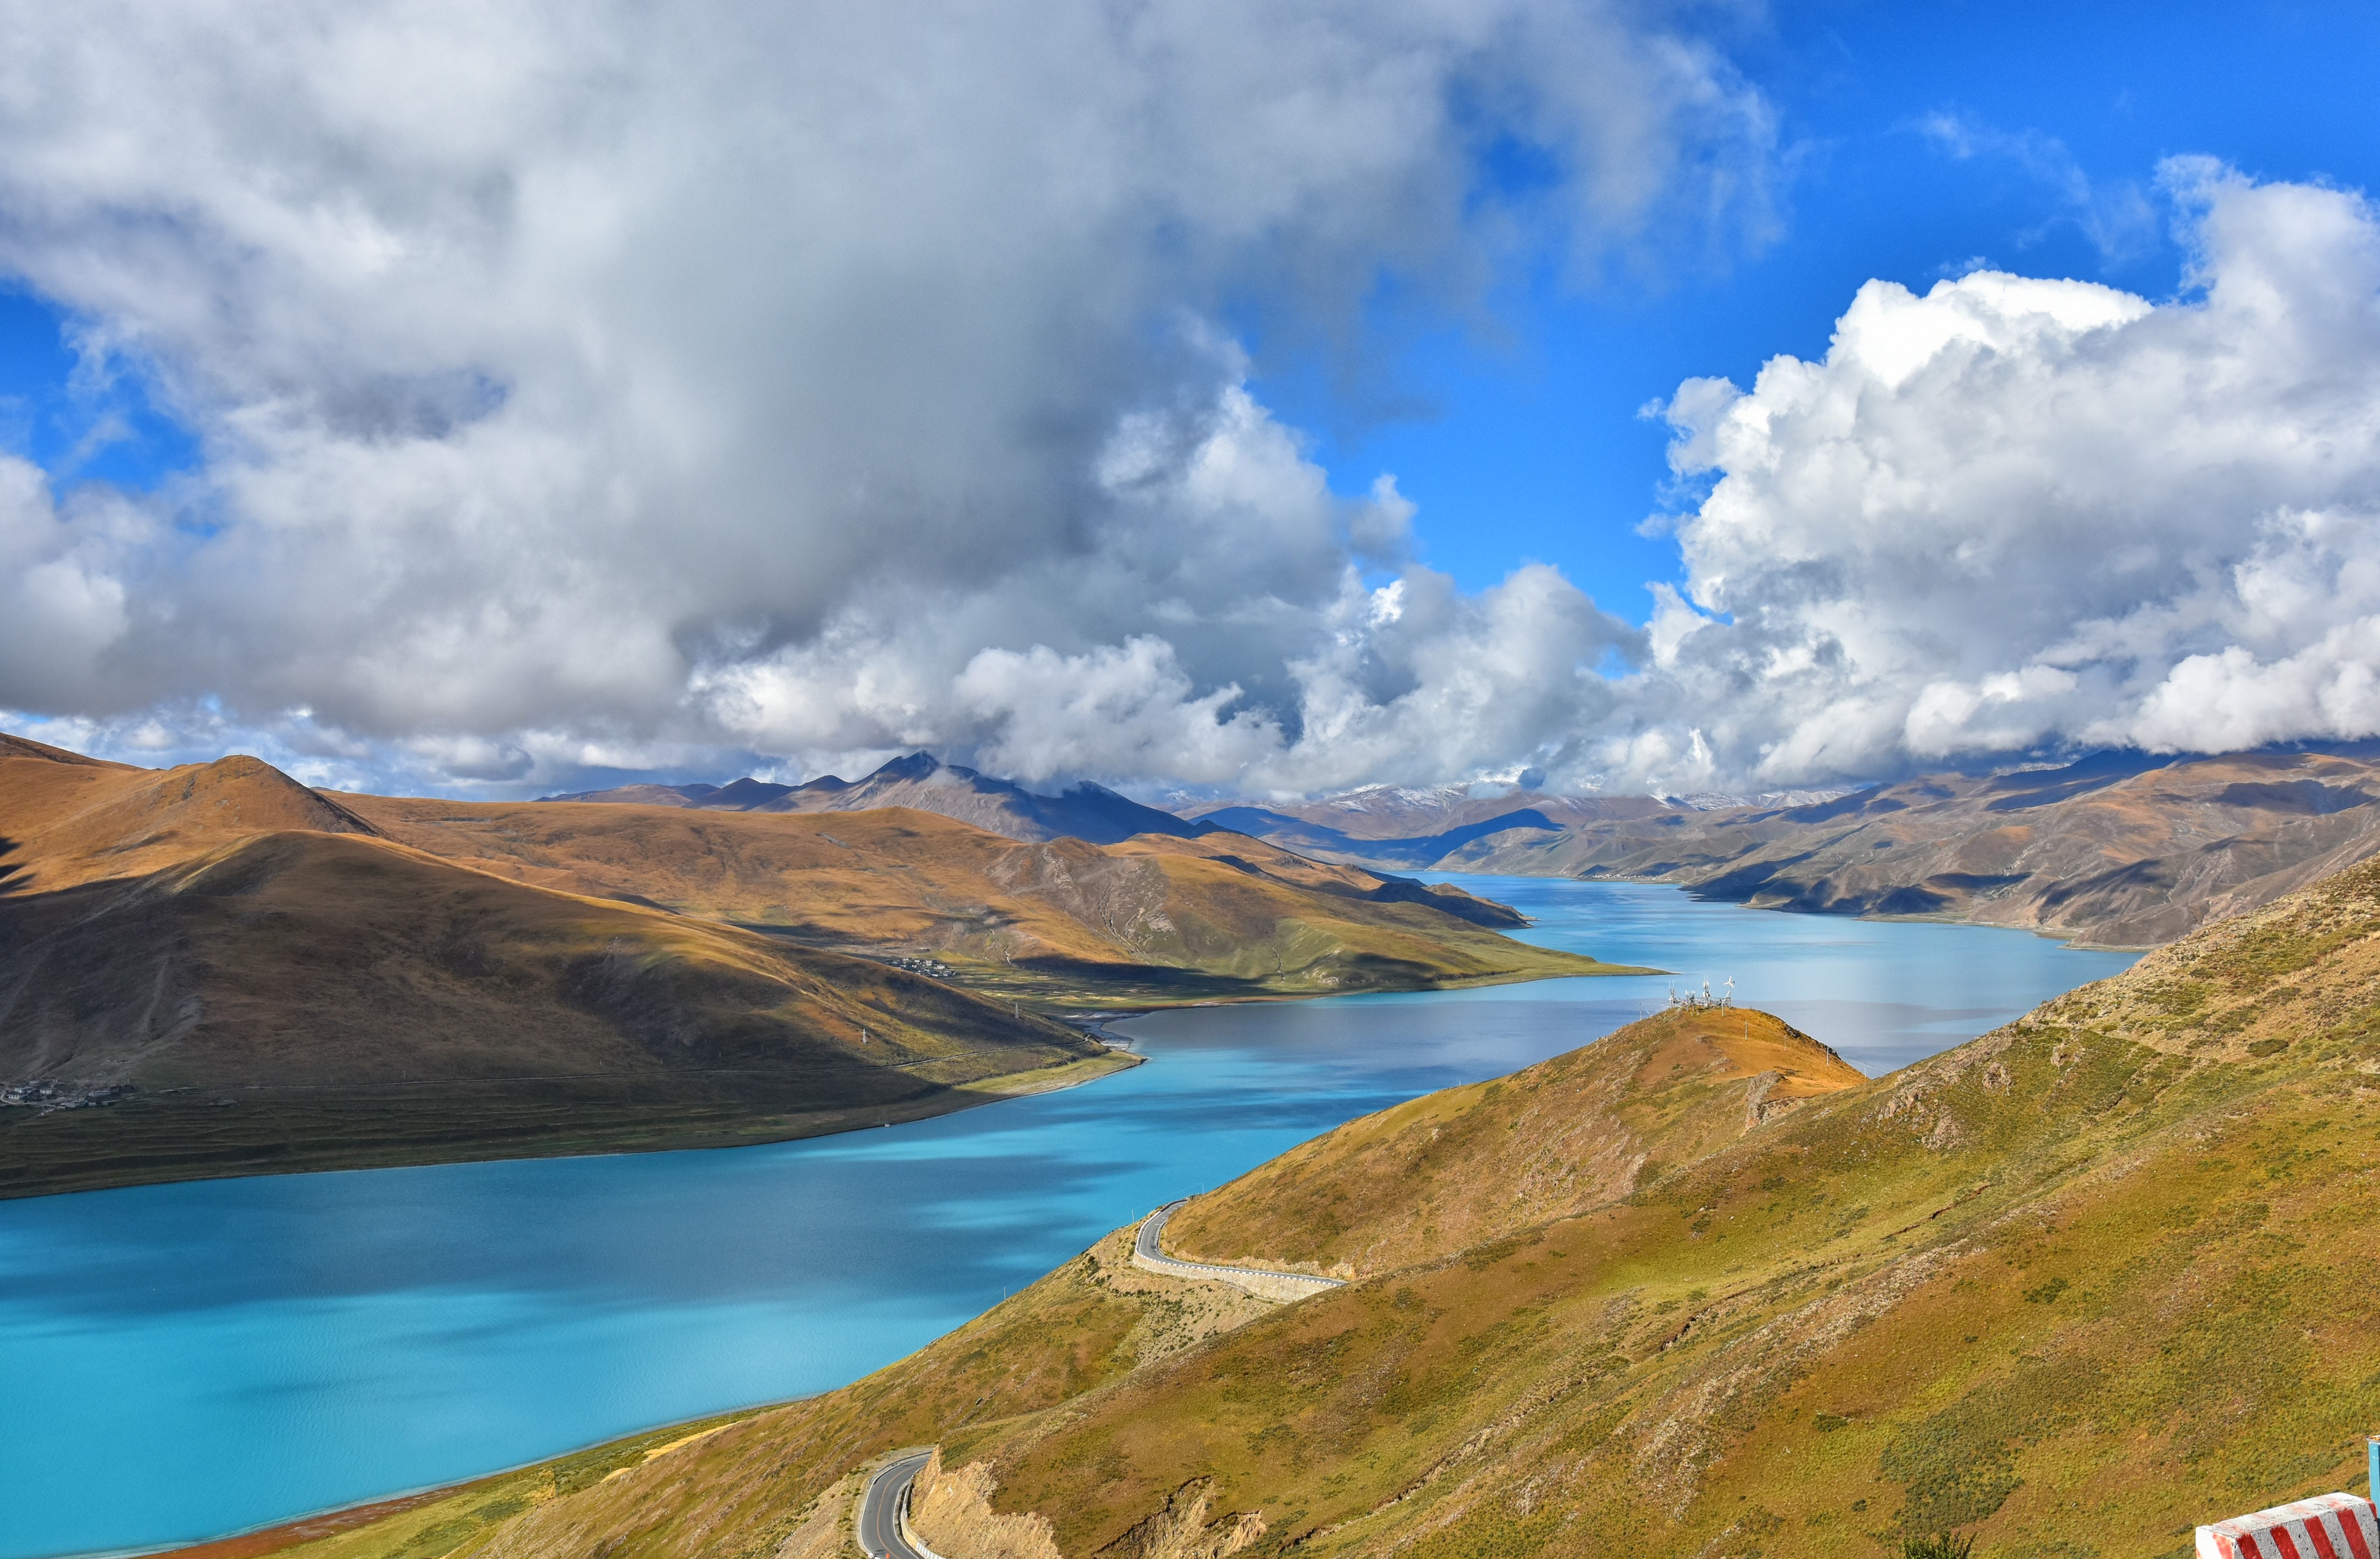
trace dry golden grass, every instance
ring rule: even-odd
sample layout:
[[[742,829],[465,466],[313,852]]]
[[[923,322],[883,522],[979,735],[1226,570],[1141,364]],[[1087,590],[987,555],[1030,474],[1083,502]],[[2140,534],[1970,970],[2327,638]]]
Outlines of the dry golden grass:
[[[1409,1234],[1410,1257],[1378,1251],[1356,1284],[1288,1307],[1242,1306],[1157,1343],[1164,1279],[1122,1271],[1122,1235],[956,1334],[847,1390],[746,1419],[656,1464],[472,1527],[444,1547],[351,1536],[322,1559],[427,1559],[444,1552],[759,1556],[815,1515],[820,1493],[893,1446],[934,1443],[997,1513],[1044,1516],[1061,1553],[1120,1558],[1160,1529],[1180,1552],[1463,1557],[1624,1552],[1661,1556],[1895,1553],[1906,1536],[1963,1530],[1993,1559],[2185,1554],[2192,1524],[2353,1481],[2380,1393],[2380,1229],[2370,1214],[2380,1159],[2380,870],[2362,868],[1889,1078],[1856,1082],[1782,1027],[1673,1013],[1512,1079],[1423,1100],[1334,1133],[1176,1216],[1224,1249],[1279,1261],[1372,1247],[1354,1226],[1318,1241],[1299,1208],[1342,1207]],[[1762,1078],[1791,1072],[1802,1103],[1758,1119]],[[1459,1187],[1479,1206],[1468,1232],[1449,1233],[1433,1210]]]
[[[1382,898],[1401,890],[1362,869],[1324,865],[1237,834],[1186,840],[1150,834],[1103,847],[1071,839],[1024,845],[944,817],[902,809],[821,814],[735,813],[606,804],[468,804],[346,796],[336,799],[395,840],[515,881],[594,896],[629,897],[819,944],[938,958],[963,982],[993,993],[1079,1006],[1126,1006],[1232,996],[1292,995],[1618,971],[1592,960],[1531,947],[1489,929],[1520,919],[1453,890]]]
[[[1702,1158],[1799,1102],[1867,1081],[1828,1048],[1767,1014],[1743,1009],[1674,1009],[1594,1043],[1497,1080],[1440,1091],[1354,1122],[1295,1149],[1176,1212],[1165,1232],[1172,1253],[1210,1262],[1279,1265],[1350,1278],[1438,1259],[1508,1230],[1584,1210],[1624,1194],[1660,1167]]]
[[[396,843],[252,759],[158,773],[11,754],[0,756],[10,876],[0,897],[0,981],[10,1019],[0,1034],[0,1075],[80,1089],[131,1086],[133,1097],[100,1109],[0,1111],[0,1195],[271,1170],[769,1139],[942,1111],[991,1097],[981,1085],[1106,1060],[1101,1046],[1045,1018],[894,968],[708,920],[507,882]]]

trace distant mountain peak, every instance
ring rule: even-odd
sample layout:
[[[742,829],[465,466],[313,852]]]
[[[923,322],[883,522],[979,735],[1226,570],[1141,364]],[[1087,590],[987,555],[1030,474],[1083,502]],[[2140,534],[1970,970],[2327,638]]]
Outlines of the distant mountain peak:
[[[931,754],[921,750],[888,761],[866,777],[867,781],[888,780],[926,780],[946,767]],[[976,777],[972,771],[955,770],[970,778]]]
[[[767,782],[747,776],[736,780],[698,799],[695,804],[704,808],[756,810],[793,792],[795,786]]]
[[[1101,846],[1148,833],[1191,838],[1215,831],[1214,825],[1190,822],[1088,781],[1076,782],[1056,796],[1043,795],[965,767],[947,764],[922,749],[890,761],[856,782],[828,774],[794,786],[746,776],[724,786],[638,786],[543,798],[551,801],[604,802],[760,812],[853,811],[896,806],[937,813],[1026,843],[1071,836]]]

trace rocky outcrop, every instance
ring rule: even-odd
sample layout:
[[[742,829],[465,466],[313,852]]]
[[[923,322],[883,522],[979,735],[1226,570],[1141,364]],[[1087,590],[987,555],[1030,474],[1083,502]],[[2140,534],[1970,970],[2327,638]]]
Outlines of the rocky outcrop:
[[[991,1468],[978,1461],[953,1470],[944,1468],[939,1447],[913,1481],[909,1518],[917,1535],[942,1559],[1062,1559],[1047,1518],[1036,1513],[1005,1516],[992,1511],[989,1501],[997,1480]]]
[[[1265,1523],[1256,1512],[1233,1512],[1208,1519],[1216,1488],[1212,1479],[1200,1478],[1185,1482],[1172,1494],[1160,1510],[1141,1521],[1099,1552],[1099,1559],[1225,1559],[1255,1543],[1268,1530]]]

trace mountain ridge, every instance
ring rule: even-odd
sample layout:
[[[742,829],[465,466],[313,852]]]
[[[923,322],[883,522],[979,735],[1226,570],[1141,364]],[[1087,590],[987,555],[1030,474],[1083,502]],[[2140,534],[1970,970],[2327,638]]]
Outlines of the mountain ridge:
[[[1940,772],[1791,805],[1697,806],[1643,798],[1574,801],[1564,810],[1520,795],[1434,814],[1427,834],[1364,836],[1326,827],[1324,804],[1283,810],[1207,808],[1202,817],[1232,817],[1244,831],[1326,859],[1398,869],[1668,883],[1718,900],[1801,912],[1948,920],[2018,927],[2088,945],[2139,949],[2167,943],[2198,926],[2258,906],[2380,851],[2380,757],[2364,747],[2291,749],[2203,757],[2102,752],[2066,765],[1987,773]],[[1438,826],[1457,814],[1468,818],[1460,830]]]
[[[1056,796],[1045,796],[971,769],[944,763],[921,750],[889,761],[856,782],[828,774],[794,786],[746,776],[723,786],[635,786],[540,797],[540,802],[659,805],[699,810],[771,812],[833,812],[902,807],[940,813],[1021,841],[1037,843],[1070,836],[1096,845],[1116,844],[1143,833],[1194,838],[1215,830],[1087,782],[1079,782]]]
[[[30,1090],[27,1105],[0,1110],[0,1196],[239,1173],[770,1139],[950,1109],[997,1091],[1125,1063],[1066,1027],[878,963],[629,904],[511,882],[417,849],[251,757],[160,772],[80,763],[11,749],[0,755],[0,831],[10,841],[0,896],[0,1080]]]
[[[0,1196],[226,1174],[771,1140],[929,1114],[1133,1065],[1052,1012],[1616,972],[1591,960],[1500,936],[1523,918],[1490,900],[1301,858],[1228,834],[1023,844],[937,814],[896,809],[800,816],[622,806],[554,807],[325,795],[245,754],[155,772],[12,740],[0,758]]]

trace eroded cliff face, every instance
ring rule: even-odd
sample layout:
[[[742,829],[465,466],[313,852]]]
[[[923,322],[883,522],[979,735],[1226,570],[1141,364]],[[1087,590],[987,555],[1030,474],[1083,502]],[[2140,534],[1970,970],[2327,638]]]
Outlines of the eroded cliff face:
[[[997,1480],[990,1467],[978,1461],[953,1469],[945,1468],[938,1448],[912,1485],[912,1523],[918,1535],[941,1559],[1062,1559],[1049,1520],[1037,1513],[1001,1516],[990,1509],[989,1500]]]
[[[1037,1513],[996,1514],[990,1505],[998,1480],[993,1468],[980,1461],[946,1470],[938,1449],[914,1484],[913,1524],[918,1535],[943,1559],[1062,1559],[1050,1521]],[[1192,1479],[1172,1492],[1160,1508],[1098,1552],[1095,1559],[1226,1559],[1254,1545],[1268,1530],[1257,1512],[1213,1512],[1216,1490],[1212,1480]]]

